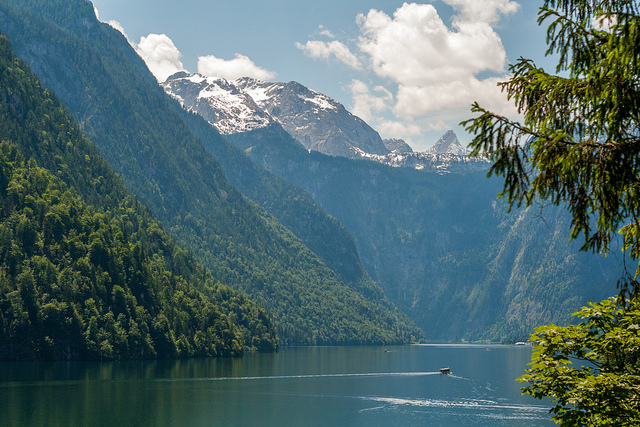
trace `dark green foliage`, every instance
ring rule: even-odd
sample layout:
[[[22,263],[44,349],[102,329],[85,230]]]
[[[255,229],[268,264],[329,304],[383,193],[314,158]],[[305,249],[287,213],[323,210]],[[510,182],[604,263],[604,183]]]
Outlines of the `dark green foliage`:
[[[536,341],[530,367],[518,381],[528,383],[523,389],[525,393],[541,399],[545,397],[551,398],[554,404],[551,412],[555,421],[567,426],[637,426],[640,421],[640,317],[640,305],[636,299],[619,306],[613,298],[597,303],[591,303],[574,314],[581,322],[575,325],[562,327],[554,325],[538,327],[533,337]]]
[[[30,64],[46,86],[55,91],[130,190],[200,262],[204,264],[219,281],[245,292],[271,313],[282,343],[293,344],[398,343],[420,340],[421,332],[387,300],[382,299],[380,290],[355,266],[352,272],[345,266],[332,271],[293,234],[264,210],[246,198],[228,183],[219,164],[187,126],[173,101],[166,96],[121,34],[105,24],[97,22],[92,12],[84,7],[76,8],[83,0],[30,1],[26,2],[2,0],[0,4],[0,25],[12,40],[18,53]],[[138,237],[145,243],[156,244],[152,234],[144,233]],[[326,221],[329,230],[344,233],[336,224]],[[357,263],[353,248],[346,247],[349,256]],[[341,276],[354,278],[352,283],[343,283]],[[137,233],[136,224],[132,224],[131,233]],[[84,197],[84,189],[77,188],[79,194]],[[316,219],[320,215],[316,209],[312,214]],[[72,18],[60,17],[68,12]],[[159,247],[165,258],[169,254]]]
[[[596,1],[590,0],[548,1],[540,9],[538,23],[550,21],[547,33],[548,54],[558,53],[557,71],[563,75],[551,74],[536,66],[532,60],[522,58],[510,68],[514,77],[500,85],[525,117],[522,123],[509,120],[475,105],[472,110],[478,116],[463,123],[475,136],[471,144],[474,156],[488,156],[494,161],[490,173],[505,177],[502,194],[512,206],[530,205],[536,200],[546,200],[553,204],[566,206],[572,218],[571,238],[584,237],[582,249],[607,254],[616,243],[616,232],[622,234],[627,252],[640,260],[640,203],[638,183],[640,172],[640,88],[638,84],[640,33],[640,7],[636,1]],[[625,273],[621,284],[637,294],[640,290],[636,277],[640,271],[640,264],[635,274]]]
[[[221,137],[215,129],[200,117],[187,112],[175,103],[176,108],[192,131],[199,136],[205,146],[221,163],[230,182],[252,200],[267,210],[289,229],[347,284],[355,284],[362,280],[370,281],[362,265],[354,242],[348,230],[338,221],[326,213],[313,199],[309,193],[286,180],[267,172],[254,164],[247,155]],[[295,152],[303,148],[285,132],[280,125],[273,125],[270,129],[227,136],[228,140],[243,149],[249,149],[258,139],[262,146],[269,147],[281,145],[281,149],[290,152]]]
[[[623,265],[618,298],[593,304],[576,314],[585,320],[578,325],[566,327],[551,325],[538,328],[531,339],[537,341],[530,368],[520,380],[529,383],[522,391],[541,399],[549,396],[555,402],[552,411],[554,420],[565,425],[586,426],[634,426],[640,423],[640,394],[638,370],[640,284],[637,279],[640,272],[640,200],[638,196],[640,168],[640,62],[640,3],[628,0],[546,0],[538,15],[540,24],[550,20],[547,32],[548,54],[558,53],[557,75],[547,73],[529,60],[522,58],[511,68],[513,76],[501,86],[515,102],[523,116],[522,123],[515,122],[474,105],[472,111],[479,114],[466,122],[467,128],[475,134],[472,144],[473,154],[490,156],[494,163],[490,172],[505,177],[503,194],[511,206],[528,205],[543,199],[567,209],[573,221],[569,237],[584,236],[582,250],[608,254],[618,247],[615,232],[623,236],[621,249],[639,264],[634,274]]]
[[[79,130],[72,117],[13,54],[7,37],[0,37],[0,135],[5,155],[10,161],[0,180],[3,208],[0,215],[6,221],[3,233],[3,277],[7,287],[1,297],[15,299],[15,284],[25,283],[29,292],[22,293],[29,316],[30,334],[3,334],[1,357],[100,357],[104,358],[159,357],[176,357],[237,354],[244,349],[271,350],[278,348],[275,332],[263,309],[257,307],[240,294],[215,282],[202,266],[198,265],[187,251],[177,247],[150,213],[128,194],[122,182]],[[110,311],[116,323],[119,315],[133,316],[139,312],[157,336],[147,334],[143,340],[152,347],[139,347],[143,342],[136,342],[135,352],[119,346],[115,351],[112,338],[104,338],[104,351],[83,341],[79,335],[91,323],[91,331],[104,329]],[[64,339],[50,334],[42,324],[46,310],[61,306],[70,320],[72,307],[78,314],[78,330],[67,330]],[[37,162],[45,166],[98,206],[98,210],[88,207],[67,192],[63,185],[35,166]],[[92,298],[98,310],[94,323],[79,308],[88,298]],[[32,282],[32,264],[43,268],[48,280]],[[56,344],[51,353],[42,353],[43,340]],[[149,322],[171,328],[159,335]],[[25,156],[30,158],[26,171],[19,167]],[[51,323],[64,318],[52,312]],[[21,347],[14,340],[29,337]],[[207,297],[192,286],[198,284]],[[120,308],[112,311],[111,302]],[[58,289],[68,289],[60,295]]]
[[[15,148],[5,143],[0,148],[0,249],[0,359],[117,359],[239,355],[243,349],[243,335],[219,307],[179,276],[168,271],[162,258],[149,259],[140,245],[132,243],[106,215],[98,213],[82,202],[58,180],[31,160],[26,162]]]

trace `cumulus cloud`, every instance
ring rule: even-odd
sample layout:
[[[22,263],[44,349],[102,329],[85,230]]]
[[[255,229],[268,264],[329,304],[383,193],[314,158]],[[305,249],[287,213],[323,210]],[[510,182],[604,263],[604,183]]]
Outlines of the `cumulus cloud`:
[[[141,37],[139,44],[133,44],[137,52],[147,65],[149,69],[159,82],[163,82],[170,76],[180,71],[185,71],[183,64],[180,59],[182,55],[173,42],[166,34],[151,34]]]
[[[107,22],[107,24],[118,31],[125,36],[126,39],[129,40],[124,28],[122,24],[119,22],[115,20],[111,20]]]
[[[486,71],[505,73],[506,53],[499,37],[489,24],[502,4],[497,0],[476,1],[446,0],[462,10],[463,15],[454,19],[456,28],[451,29],[446,26],[433,5],[405,4],[390,17],[382,11],[372,10],[366,15],[359,15],[358,20],[362,33],[359,42],[360,49],[369,55],[371,66],[375,73],[398,84],[398,113],[418,116],[441,108],[463,104],[468,105],[475,99],[482,99],[488,92],[496,92],[495,81],[482,82],[474,76]],[[479,3],[485,3],[485,8],[489,10],[483,15],[485,20],[467,21],[465,15],[477,9]],[[417,102],[426,94],[430,100]],[[412,100],[414,105],[408,105]]]
[[[420,135],[423,133],[423,129],[421,126],[410,121],[386,120],[384,119],[379,122],[377,127],[380,133],[388,135],[401,136],[404,138]],[[442,129],[449,129],[446,127]]]
[[[109,25],[113,28],[117,30],[124,35],[127,40],[129,40],[123,26],[118,21],[114,20],[111,20],[106,23]],[[94,5],[93,7],[95,15],[97,20],[100,21],[100,16],[99,11]]]
[[[618,24],[617,16],[613,15],[608,17],[606,16],[597,16],[592,19],[592,26],[596,29],[602,31],[610,32],[612,29],[612,27]]]
[[[163,82],[170,76],[180,71],[186,71],[181,60],[182,55],[171,39],[165,34],[151,34],[141,37],[139,43],[130,41],[122,24],[112,19],[107,24],[122,33],[146,64],[149,69],[159,82]],[[276,73],[263,69],[251,61],[247,56],[236,54],[233,60],[226,60],[218,58],[212,55],[198,57],[198,72],[209,77],[219,77],[231,80],[242,77],[251,77],[263,80],[269,80],[275,77]],[[94,6],[94,11],[97,19],[99,19],[99,10]],[[320,26],[321,30],[329,31]]]
[[[330,42],[316,41],[308,41],[306,44],[296,43],[296,47],[304,52],[309,57],[317,59],[323,59],[327,60],[333,56],[339,61],[354,69],[361,69],[362,67],[358,59],[344,43],[336,40]]]
[[[483,22],[488,24],[492,24],[498,21],[501,15],[505,15],[515,13],[519,8],[519,4],[514,1],[508,0],[442,0],[446,3],[453,7],[458,13],[455,18],[455,22]]]
[[[234,59],[225,60],[212,55],[198,57],[198,72],[209,77],[224,78],[229,80],[233,80],[242,77],[250,77],[262,80],[269,80],[275,78],[276,73],[267,70],[258,66],[246,56],[236,53]]]
[[[374,112],[381,112],[390,109],[393,104],[393,94],[387,89],[382,86],[375,86],[374,91],[377,95],[371,92],[366,84],[360,80],[354,79],[349,87],[352,94],[353,102],[352,113],[366,121],[372,121]]]
[[[367,120],[388,136],[402,136],[417,135],[420,128],[425,131],[452,128],[469,115],[470,104],[475,101],[501,114],[515,116],[515,109],[506,99],[496,83],[509,79],[506,69],[506,53],[501,40],[494,27],[501,18],[518,10],[519,4],[511,0],[441,0],[453,8],[454,14],[449,22],[445,22],[432,4],[405,3],[391,15],[375,9],[356,17],[360,35],[351,49],[337,40],[328,43],[313,41],[296,45],[312,58],[326,59],[332,56],[338,57],[337,51],[348,52],[352,61],[356,61],[362,70],[371,71],[383,82],[386,92],[382,91],[380,86],[371,90],[360,80],[354,80],[350,86],[354,112]],[[403,132],[396,135],[388,132]]]

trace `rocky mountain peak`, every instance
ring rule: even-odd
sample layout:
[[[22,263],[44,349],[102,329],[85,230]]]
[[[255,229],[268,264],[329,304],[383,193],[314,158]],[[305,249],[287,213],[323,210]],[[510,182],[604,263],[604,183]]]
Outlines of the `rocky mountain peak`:
[[[276,122],[280,124],[290,135],[309,150],[315,150],[332,156],[359,157],[357,153],[362,152],[383,155],[389,152],[378,133],[363,121],[346,110],[343,105],[328,96],[315,91],[297,82],[280,83],[268,82],[246,77],[229,82],[223,79],[212,79],[196,74],[178,73],[162,84],[166,92],[181,102],[184,108],[197,113],[205,118],[223,134],[239,133],[267,127]]]
[[[392,138],[390,139],[384,139],[383,142],[390,153],[410,153],[414,150],[402,139]]]
[[[451,154],[467,156],[468,150],[460,144],[456,134],[453,130],[448,130],[433,146],[426,150],[427,153],[438,154]]]
[[[249,94],[238,87],[235,83],[221,78],[208,78],[200,74],[192,74],[180,72],[171,76],[161,85],[166,92],[180,102],[185,109],[197,113],[218,129],[220,133],[227,135],[232,133],[245,132],[269,126],[276,121],[259,106]]]

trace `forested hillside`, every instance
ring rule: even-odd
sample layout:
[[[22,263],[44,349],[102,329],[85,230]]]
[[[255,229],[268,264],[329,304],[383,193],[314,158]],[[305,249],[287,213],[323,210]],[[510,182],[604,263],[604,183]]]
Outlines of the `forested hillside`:
[[[0,5],[0,29],[9,35],[19,55],[29,63],[45,85],[55,91],[130,190],[220,281],[245,292],[270,312],[283,343],[294,344],[396,343],[415,341],[421,338],[420,330],[384,297],[378,286],[363,272],[349,234],[294,187],[281,181],[269,181],[268,176],[252,171],[261,194],[270,186],[277,190],[275,199],[257,200],[261,205],[285,212],[291,220],[288,225],[302,235],[300,239],[266,211],[249,200],[229,184],[220,165],[186,124],[174,101],[167,97],[122,35],[112,28],[97,21],[91,5],[85,1],[1,0]],[[208,142],[227,144],[218,135],[210,134]],[[307,206],[307,213],[298,219],[297,205]],[[318,230],[305,231],[305,222],[320,225]],[[318,251],[320,258],[305,246],[306,241]],[[242,155],[237,149],[231,156]],[[243,164],[254,167],[245,159]]]
[[[15,57],[7,37],[0,36],[0,244],[0,359],[116,359],[238,355],[247,349],[269,351],[279,348],[275,331],[265,311],[239,293],[219,284],[183,249],[176,246],[149,212],[129,195],[122,182],[81,132],[72,117],[49,91],[42,88],[27,66]]]
[[[498,180],[486,178],[486,171],[441,174],[407,168],[394,168],[374,162],[336,158],[298,148],[291,142],[291,136],[277,136],[262,129],[247,133],[231,135],[227,138],[247,151],[256,163],[304,188],[330,213],[343,223],[353,235],[364,266],[389,297],[423,329],[428,340],[446,341],[473,340],[511,341],[526,339],[537,325],[546,322],[568,322],[571,313],[590,301],[602,299],[616,292],[617,271],[622,259],[614,254],[608,258],[577,252],[578,243],[565,238],[571,219],[560,210],[532,208],[507,212],[507,205],[495,199],[501,188]]]

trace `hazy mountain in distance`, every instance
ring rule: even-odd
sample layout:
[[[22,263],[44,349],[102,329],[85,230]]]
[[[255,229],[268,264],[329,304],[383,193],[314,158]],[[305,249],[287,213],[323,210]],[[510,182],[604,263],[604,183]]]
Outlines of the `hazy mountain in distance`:
[[[461,145],[454,131],[448,130],[435,144],[425,151],[426,153],[437,154],[452,154],[456,155],[465,156],[468,154],[468,150]]]
[[[410,153],[414,151],[405,141],[401,139],[392,138],[390,139],[384,139],[383,142],[385,146],[389,152],[402,153]]]

